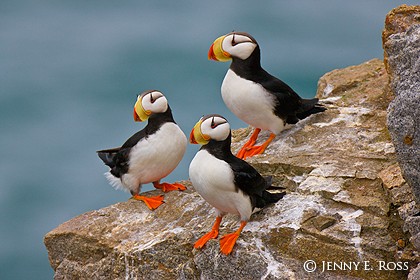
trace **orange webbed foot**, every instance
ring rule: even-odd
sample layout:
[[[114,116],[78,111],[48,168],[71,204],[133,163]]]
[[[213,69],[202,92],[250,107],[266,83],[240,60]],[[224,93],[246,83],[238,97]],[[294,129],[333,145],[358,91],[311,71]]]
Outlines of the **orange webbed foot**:
[[[196,241],[194,245],[194,248],[199,249],[201,248],[211,239],[217,238],[219,231],[220,224],[222,220],[222,218],[221,216],[217,216],[214,224],[211,231],[206,234]]]
[[[223,254],[228,255],[232,252],[233,248],[236,243],[236,241],[238,238],[241,232],[246,225],[247,223],[246,221],[242,221],[240,226],[238,230],[236,232],[229,234],[223,236],[220,240],[220,249]]]
[[[255,144],[259,134],[261,130],[261,129],[256,128],[250,138],[238,152],[236,156],[239,158],[244,159],[245,154],[249,148],[253,147]]]
[[[217,238],[218,234],[218,230],[213,230],[212,228],[212,230],[203,236],[198,240],[195,243],[193,248],[200,249],[211,239],[213,239]]]
[[[264,149],[260,146],[254,146],[250,147],[246,147],[245,149],[242,149],[238,152],[237,157],[244,160],[247,158],[263,153],[265,149]]]
[[[263,144],[258,146],[250,145],[245,144],[237,154],[237,157],[243,159],[257,155],[263,153],[271,142],[275,137],[276,135],[272,133],[271,133],[269,137]]]
[[[220,240],[220,249],[223,254],[227,255],[231,253],[235,244],[236,244],[236,240],[238,239],[239,235],[238,233],[234,232],[235,233],[228,234],[223,236]]]
[[[156,189],[160,189],[164,192],[168,192],[177,190],[179,191],[183,191],[187,189],[185,186],[179,183],[171,183],[173,184],[167,183],[153,183],[153,184]]]
[[[136,200],[140,200],[144,202],[148,207],[150,210],[154,210],[164,203],[163,199],[164,197],[165,196],[161,195],[153,197],[148,197],[134,194],[132,198]]]

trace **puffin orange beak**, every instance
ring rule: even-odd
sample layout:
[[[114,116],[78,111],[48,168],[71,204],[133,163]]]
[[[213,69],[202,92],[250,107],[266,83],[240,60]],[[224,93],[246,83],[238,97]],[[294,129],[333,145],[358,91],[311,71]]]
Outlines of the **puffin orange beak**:
[[[214,52],[214,42],[210,47],[209,51],[208,52],[208,58],[209,60],[213,60],[217,61],[217,59]]]
[[[197,144],[199,143],[195,140],[194,133],[194,128],[193,128],[190,134],[190,136],[189,140],[191,144]]]
[[[136,111],[134,107],[133,113],[133,117],[135,122],[141,122],[141,120]]]
[[[211,60],[219,61],[224,62],[231,60],[231,55],[227,52],[224,51],[222,47],[223,40],[225,39],[226,35],[223,35],[216,39],[210,47],[209,51],[208,52],[208,59]]]

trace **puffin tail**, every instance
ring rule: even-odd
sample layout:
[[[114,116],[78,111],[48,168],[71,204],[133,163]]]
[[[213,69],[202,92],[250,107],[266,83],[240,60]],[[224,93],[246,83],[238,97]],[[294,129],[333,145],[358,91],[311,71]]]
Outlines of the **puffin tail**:
[[[265,190],[262,194],[262,199],[265,201],[266,205],[278,202],[279,200],[283,198],[286,193],[284,192],[279,192],[273,193],[266,191]]]
[[[104,164],[108,166],[112,169],[114,166],[115,168],[114,158],[117,153],[119,150],[119,148],[114,148],[116,149],[110,149],[97,151],[97,153],[99,157],[104,163]]]
[[[257,196],[251,197],[251,201],[253,205],[254,209],[253,212],[259,211],[260,210],[269,205],[277,202],[282,198],[283,198],[286,193],[284,192],[279,192],[273,193],[269,192],[266,190],[264,190],[261,195],[262,196]]]
[[[318,103],[319,99],[318,98],[315,98],[311,99],[302,99],[301,106],[301,107],[296,114],[296,117],[301,120],[313,114],[319,113],[325,111],[327,108],[323,106],[324,105]]]
[[[266,190],[285,190],[286,188],[278,186],[273,186],[272,183],[273,179],[272,181],[272,176],[265,176],[264,178],[266,182],[267,188],[266,186]]]
[[[262,192],[261,196],[257,196],[254,202],[255,202],[255,208],[260,209],[261,209],[270,204],[278,202],[279,200],[283,198],[286,193],[287,192],[268,192],[267,189],[274,190],[284,190],[285,188],[272,185],[272,178],[271,176],[263,178],[266,180],[267,186],[266,190]]]

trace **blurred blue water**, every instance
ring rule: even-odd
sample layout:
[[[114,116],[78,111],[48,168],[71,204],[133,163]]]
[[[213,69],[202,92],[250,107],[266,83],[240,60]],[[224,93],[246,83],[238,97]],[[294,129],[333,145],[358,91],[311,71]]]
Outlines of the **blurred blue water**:
[[[232,30],[248,31],[257,39],[262,49],[262,64],[270,72],[285,81],[304,97],[315,95],[318,78],[328,71],[360,63],[375,57],[382,58],[381,33],[386,12],[403,2],[397,1],[233,1],[209,1],[201,3],[190,1],[161,1],[149,2],[133,1],[1,1],[0,6],[0,179],[0,279],[51,279],[53,275],[42,240],[45,233],[78,214],[128,199],[129,194],[113,189],[102,175],[107,169],[96,156],[95,150],[119,145],[144,125],[132,122],[132,109],[137,93],[154,88],[163,91],[169,100],[176,120],[187,135],[199,117],[204,114],[218,113],[227,117],[234,129],[246,126],[226,109],[220,97],[220,84],[229,64],[207,61],[207,50],[215,38]],[[173,181],[188,178],[188,165],[198,147],[190,145],[185,157],[179,166],[166,180]],[[414,5],[418,1],[405,1]]]

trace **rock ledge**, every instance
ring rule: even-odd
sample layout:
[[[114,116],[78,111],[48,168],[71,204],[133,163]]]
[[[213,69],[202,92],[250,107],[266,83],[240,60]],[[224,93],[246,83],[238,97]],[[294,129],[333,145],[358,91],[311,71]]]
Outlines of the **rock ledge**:
[[[404,279],[419,260],[417,252],[410,241],[410,229],[403,230],[403,220],[417,212],[413,196],[399,169],[390,136],[386,127],[387,107],[393,95],[387,90],[388,78],[382,61],[375,59],[365,63],[328,73],[320,79],[317,95],[328,108],[326,112],[310,117],[278,136],[264,155],[251,158],[250,163],[264,175],[273,175],[275,184],[286,187],[288,194],[279,202],[254,215],[242,233],[231,256],[220,255],[218,240],[210,241],[202,251],[192,249],[194,241],[210,229],[215,217],[214,211],[192,188],[188,181],[189,191],[165,193],[165,204],[152,213],[142,202],[130,200],[81,215],[61,225],[46,235],[45,242],[56,279],[349,279]],[[322,271],[323,262],[368,263],[369,269],[357,268]],[[227,215],[222,224],[221,235],[234,230],[238,227],[237,217]],[[235,130],[233,150],[237,149],[250,134],[251,128]],[[379,269],[382,262],[407,264],[403,269]],[[305,272],[304,263],[311,259],[318,266],[314,272]]]

